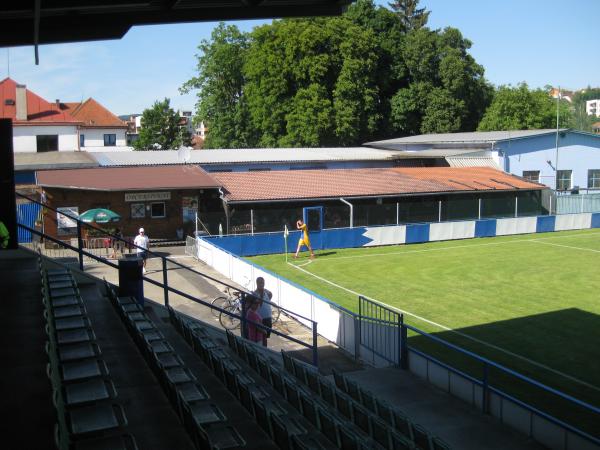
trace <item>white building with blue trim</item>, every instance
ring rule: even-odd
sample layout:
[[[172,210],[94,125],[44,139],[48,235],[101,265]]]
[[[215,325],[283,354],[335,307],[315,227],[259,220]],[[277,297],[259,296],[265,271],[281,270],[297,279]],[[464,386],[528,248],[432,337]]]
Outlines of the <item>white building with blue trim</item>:
[[[551,188],[563,191],[576,189],[600,192],[600,135],[565,129],[557,130],[545,129],[543,130],[526,130],[458,133],[421,135],[368,143],[368,147],[411,153],[415,156],[430,153],[435,150],[441,154],[446,152],[454,158],[461,156],[470,157],[490,157],[505,171],[546,185]]]

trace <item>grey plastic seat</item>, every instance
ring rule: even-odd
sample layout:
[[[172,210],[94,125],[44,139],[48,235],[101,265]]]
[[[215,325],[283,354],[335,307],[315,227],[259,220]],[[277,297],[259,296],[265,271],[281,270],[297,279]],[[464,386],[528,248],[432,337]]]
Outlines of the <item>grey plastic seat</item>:
[[[127,426],[127,420],[124,411],[120,405],[112,404],[102,404],[100,405],[84,406],[68,410],[67,415],[67,424],[69,431],[72,435],[83,435],[105,431]]]
[[[103,360],[95,359],[80,360],[82,361],[68,362],[60,365],[61,380],[64,382],[68,382],[82,380],[97,377],[104,377],[108,376],[108,370]]]
[[[284,450],[290,450],[292,447],[291,440],[291,436],[296,435],[303,435],[307,433],[307,430],[298,423],[298,421],[292,420],[286,420],[285,416],[283,416],[271,413],[269,417],[271,421],[271,428],[273,432],[273,439],[280,448]]]
[[[128,434],[123,435],[109,436],[83,440],[73,443],[73,450],[139,450],[137,443],[134,437]]]
[[[91,358],[96,358],[101,355],[101,351],[97,344],[88,342],[82,342],[68,345],[61,345],[57,347],[57,351],[58,357],[61,362],[65,362]]]
[[[62,318],[54,320],[53,325],[54,329],[58,331],[62,331],[75,329],[82,328],[90,328],[90,322],[86,317],[82,316],[71,316],[73,317]]]
[[[79,328],[77,329],[65,330],[61,331],[57,330],[55,334],[55,339],[58,345],[69,344],[81,342],[91,342],[97,340],[93,330],[86,328]]]
[[[197,448],[206,449],[213,449],[217,450],[226,449],[239,449],[246,447],[246,442],[235,428],[236,427],[225,425],[213,425],[207,428],[198,427],[195,434],[195,440]]]
[[[54,308],[81,304],[81,300],[78,296],[74,295],[72,296],[66,296],[55,298],[50,299],[51,306]]]
[[[117,395],[116,390],[112,381],[99,378],[95,378],[81,382],[68,384],[62,387],[62,394],[63,400],[66,406],[71,406],[110,399],[114,399]]]

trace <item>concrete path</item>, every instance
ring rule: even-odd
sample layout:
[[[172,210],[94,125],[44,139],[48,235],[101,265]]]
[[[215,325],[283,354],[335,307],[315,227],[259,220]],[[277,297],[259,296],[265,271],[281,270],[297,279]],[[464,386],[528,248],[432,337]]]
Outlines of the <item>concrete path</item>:
[[[224,295],[224,285],[208,279],[170,263],[167,268],[168,285],[209,303],[218,296]],[[329,373],[332,366],[340,370],[357,370],[363,366],[347,356],[323,337],[318,338],[320,372]],[[222,328],[218,319],[210,308],[173,293],[169,293],[169,304],[178,311],[217,327]],[[155,250],[186,266],[241,289],[242,287],[226,278],[204,263],[184,254],[185,247],[166,247]],[[274,325],[274,329],[308,344],[312,346],[312,330],[282,313],[278,322]],[[308,362],[312,362],[312,349],[276,335],[272,334],[267,346],[278,353],[282,350],[292,352],[293,356]],[[118,271],[102,263],[86,261],[85,272],[101,279],[104,278],[112,284],[118,285]],[[146,277],[156,281],[163,282],[162,264],[160,258],[150,258],[147,263],[147,270]],[[148,282],[144,282],[144,294],[147,299],[164,306],[164,293],[163,289]],[[234,333],[239,334],[238,328]]]

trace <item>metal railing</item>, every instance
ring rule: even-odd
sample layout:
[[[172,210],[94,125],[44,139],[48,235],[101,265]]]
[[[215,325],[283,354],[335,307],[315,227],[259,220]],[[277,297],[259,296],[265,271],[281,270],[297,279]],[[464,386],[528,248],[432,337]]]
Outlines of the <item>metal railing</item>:
[[[405,323],[400,313],[381,304],[360,296],[359,303],[361,312],[360,321],[369,320],[386,324],[392,327],[396,326],[400,329],[397,360],[404,369],[408,369],[408,352],[413,352],[453,373],[462,377],[481,387],[482,391],[481,405],[484,413],[489,412],[489,405],[490,393],[493,393],[516,404],[537,415],[595,444],[600,446],[600,439],[522,400],[489,383],[489,377],[490,368],[494,369],[516,381],[525,383],[551,395],[556,396],[570,404],[579,407],[600,419],[600,408],[583,401],[493,361]],[[408,344],[408,330],[409,330],[424,338],[467,357],[481,365],[482,369],[480,378],[471,375],[431,355]],[[370,317],[362,315],[372,313],[376,317]]]
[[[81,221],[76,217],[60,212],[77,223],[77,246],[75,246],[21,223],[17,223],[18,227],[48,241],[52,242],[77,254],[78,258],[79,269],[84,272],[84,256],[118,270],[118,265],[101,256],[84,249],[82,230],[84,226],[101,233],[113,240],[120,241],[137,249],[147,251],[151,255],[161,260],[163,279],[162,283],[142,275],[143,280],[163,289],[164,297],[164,306],[169,306],[169,293],[173,293],[193,302],[217,311],[221,314],[225,314],[240,321],[243,336],[249,322],[262,330],[268,330],[273,334],[312,350],[312,364],[318,367],[318,357],[317,322],[266,300],[263,301],[291,316],[295,316],[305,320],[311,325],[312,333],[312,345],[275,329],[247,319],[245,306],[247,297],[252,297],[252,293],[245,291],[211,276],[201,272],[158,253],[139,247],[120,237],[107,233],[99,227]],[[231,291],[239,292],[242,300],[242,314],[236,314],[174,288],[168,284],[168,274],[167,267],[168,263],[180,268],[186,270],[210,281],[214,282]],[[22,194],[16,193],[17,196],[40,205],[44,208],[58,212],[55,208],[41,203]]]

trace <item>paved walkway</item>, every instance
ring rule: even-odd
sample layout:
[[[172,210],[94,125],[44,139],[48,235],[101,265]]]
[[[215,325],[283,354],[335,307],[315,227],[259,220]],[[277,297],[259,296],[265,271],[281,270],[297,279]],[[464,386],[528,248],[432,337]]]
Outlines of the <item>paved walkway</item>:
[[[224,294],[222,285],[173,264],[169,264],[167,272],[168,285],[209,303],[215,298]],[[357,370],[363,366],[339,350],[337,346],[333,345],[323,337],[318,338],[320,370],[324,373],[329,373],[332,366],[342,370]],[[169,292],[169,304],[176,310],[214,326],[222,329],[218,318],[209,307],[193,302],[185,297]],[[235,285],[241,289],[242,287],[232,282],[202,262],[184,254],[185,247],[171,247],[156,249],[161,253],[173,259],[178,262],[226,283]],[[312,345],[312,330],[306,327],[282,313],[278,322],[274,325],[275,329],[308,344]],[[312,350],[287,339],[272,334],[268,342],[268,348],[277,352],[281,350],[292,352],[293,356],[312,363]],[[100,263],[86,262],[85,271],[89,274],[118,285],[118,274],[117,270]],[[164,306],[164,290],[160,287],[144,281],[144,294],[146,298]],[[159,258],[148,259],[146,277],[156,281],[163,282],[162,264]],[[239,329],[233,332],[239,334]]]

